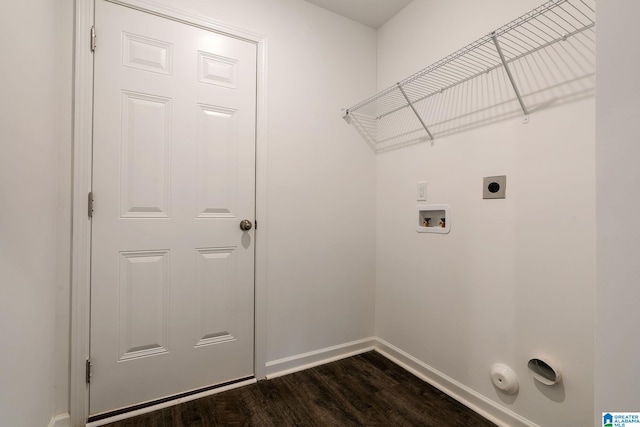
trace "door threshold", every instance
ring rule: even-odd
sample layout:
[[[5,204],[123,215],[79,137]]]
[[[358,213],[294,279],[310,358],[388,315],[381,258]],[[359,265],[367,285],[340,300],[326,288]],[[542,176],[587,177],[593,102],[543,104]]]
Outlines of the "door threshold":
[[[250,376],[207,387],[197,389],[162,398],[123,408],[90,416],[86,425],[88,427],[96,427],[100,426],[154,411],[211,395],[247,385],[253,384],[257,382],[254,376]]]

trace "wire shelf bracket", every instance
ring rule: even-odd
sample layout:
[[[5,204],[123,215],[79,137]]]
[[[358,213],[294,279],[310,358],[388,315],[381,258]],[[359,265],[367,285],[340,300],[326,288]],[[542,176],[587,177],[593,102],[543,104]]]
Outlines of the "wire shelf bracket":
[[[343,119],[354,127],[375,152],[380,152],[427,140],[433,140],[441,134],[446,134],[446,127],[461,117],[484,115],[478,122],[490,122],[493,114],[498,117],[508,104],[515,108],[507,114],[522,112],[525,124],[531,112],[545,102],[533,103],[542,92],[552,90],[563,84],[569,85],[595,78],[595,0],[551,0],[386,89],[344,110]],[[458,105],[452,107],[460,98],[474,96],[482,85],[482,90],[490,93],[488,105],[477,105],[480,101],[465,99],[465,111]],[[456,91],[455,100],[443,101],[445,95]],[[540,74],[554,67],[552,75],[555,79]],[[503,84],[511,95],[501,93]],[[545,57],[549,63],[541,65]]]
[[[502,50],[498,41],[497,37],[494,31],[491,35],[494,45],[504,67],[506,73],[513,88],[518,101],[523,112],[525,116],[530,115],[525,105],[517,85],[507,63]]]
[[[428,128],[426,125],[418,112],[402,87],[400,83],[398,83],[397,86],[399,90],[402,94],[404,98],[405,98],[408,105],[416,116],[419,121],[431,140],[433,140],[433,137]]]

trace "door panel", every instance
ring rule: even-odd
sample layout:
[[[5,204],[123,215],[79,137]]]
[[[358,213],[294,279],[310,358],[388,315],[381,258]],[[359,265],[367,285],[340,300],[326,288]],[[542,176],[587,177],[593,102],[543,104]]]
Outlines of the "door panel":
[[[239,220],[255,218],[255,141],[256,45],[104,1],[96,0],[96,27],[99,42],[95,54],[94,135],[93,191],[95,209],[92,224],[91,340],[92,377],[90,387],[90,414],[93,415],[253,375],[254,231],[240,231]]]
[[[118,291],[120,296],[119,301],[119,329],[118,333],[119,341],[119,361],[164,353],[168,352],[168,277],[169,255],[168,251],[139,251],[137,252],[120,252],[120,258]]]
[[[121,142],[122,150],[120,159],[121,165],[120,189],[121,197],[121,218],[169,218],[170,193],[171,137],[171,99],[130,92],[122,92]]]
[[[199,104],[197,132],[198,155],[197,176],[198,218],[216,218],[235,217],[234,213],[237,205],[237,194],[229,189],[236,187],[234,172],[238,167],[238,160],[233,142],[233,135],[237,133],[238,120],[239,116],[237,110],[216,106]]]
[[[195,310],[198,331],[196,337],[198,339],[196,347],[210,345],[236,339],[229,331],[236,331],[236,327],[231,305],[228,301],[234,299],[233,278],[237,273],[237,259],[236,248],[231,247],[227,248],[211,248],[199,249],[197,255],[196,279],[197,283],[197,294]]]

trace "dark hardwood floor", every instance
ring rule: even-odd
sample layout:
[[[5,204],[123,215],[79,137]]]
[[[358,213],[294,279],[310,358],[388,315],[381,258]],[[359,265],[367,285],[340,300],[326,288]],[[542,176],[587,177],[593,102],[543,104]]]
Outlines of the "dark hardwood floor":
[[[107,425],[111,427],[196,427],[221,426],[421,426],[455,427],[480,426],[495,426],[490,422],[377,353],[370,352],[285,376],[228,391]]]

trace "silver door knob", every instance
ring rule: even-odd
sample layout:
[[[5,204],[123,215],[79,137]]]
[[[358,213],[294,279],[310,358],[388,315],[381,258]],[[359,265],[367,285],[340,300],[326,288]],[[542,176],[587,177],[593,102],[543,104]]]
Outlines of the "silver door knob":
[[[246,231],[251,230],[251,229],[253,225],[251,221],[246,219],[245,219],[240,222],[240,229],[244,231]]]

